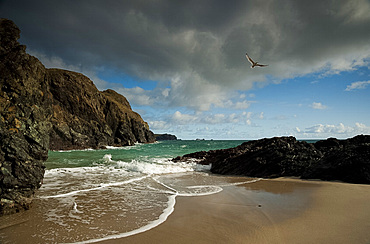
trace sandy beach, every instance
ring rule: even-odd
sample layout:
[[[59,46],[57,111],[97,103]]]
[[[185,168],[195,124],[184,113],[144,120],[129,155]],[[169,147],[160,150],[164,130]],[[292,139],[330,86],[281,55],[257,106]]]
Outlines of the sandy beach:
[[[294,179],[279,178],[272,180],[264,180],[251,184],[236,186],[225,187],[223,191],[215,195],[196,197],[178,197],[174,213],[170,215],[167,221],[155,228],[143,233],[121,239],[105,241],[100,243],[370,243],[370,185],[359,185],[335,182],[311,181],[305,181]]]
[[[226,183],[222,191],[211,195],[201,196],[177,196],[173,211],[164,222],[144,232],[117,239],[108,239],[115,237],[108,235],[106,241],[98,242],[103,244],[114,243],[361,243],[370,243],[370,185],[351,184],[338,182],[306,181],[290,178],[264,179],[245,184],[233,185],[249,179],[244,177],[229,177],[215,176],[218,181]],[[57,236],[61,235],[67,237],[72,230],[60,227],[57,233],[49,226],[53,223],[45,220],[43,213],[48,206],[44,206],[41,201],[37,201],[31,210],[12,216],[2,217],[0,224],[0,241],[6,243],[23,243],[27,238],[33,243],[58,243],[71,242]],[[110,229],[117,225],[124,225],[124,221],[134,223],[134,219],[126,217],[117,222],[110,219],[116,215],[111,215],[99,220],[102,229]],[[91,239],[91,232],[84,229],[78,221],[73,223],[75,235],[80,235],[82,239]],[[90,199],[79,199],[86,204]],[[66,209],[70,215],[74,211]],[[189,180],[195,178],[190,178],[185,175],[185,179]],[[44,240],[40,233],[46,235]],[[112,199],[106,199],[108,204]]]

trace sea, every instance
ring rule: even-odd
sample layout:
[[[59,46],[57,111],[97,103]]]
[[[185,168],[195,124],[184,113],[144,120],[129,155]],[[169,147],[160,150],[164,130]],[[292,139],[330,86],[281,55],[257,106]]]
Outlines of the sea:
[[[46,170],[42,185],[35,196],[32,209],[13,215],[1,217],[0,238],[0,243],[11,243],[15,240],[26,238],[25,243],[93,243],[101,241],[126,237],[147,231],[163,223],[175,211],[177,197],[194,197],[220,193],[227,186],[253,183],[260,180],[255,178],[226,176],[211,174],[209,165],[200,165],[193,161],[185,162],[172,162],[171,158],[198,151],[204,151],[234,147],[244,142],[237,140],[179,140],[175,141],[163,141],[150,144],[137,144],[125,147],[110,147],[98,150],[88,149],[84,150],[50,151],[48,160],[45,162]]]
[[[154,228],[165,221],[175,208],[177,196],[190,197],[215,194],[221,191],[226,185],[243,184],[257,180],[252,178],[241,178],[244,180],[236,180],[232,177],[223,177],[211,174],[209,165],[200,165],[195,162],[172,162],[171,158],[198,151],[220,149],[234,147],[245,141],[233,140],[178,140],[176,141],[163,141],[150,144],[137,144],[125,147],[110,147],[98,150],[88,149],[84,150],[50,151],[48,159],[45,163],[46,170],[42,185],[34,198],[33,205],[30,210],[10,216],[1,217],[0,243],[12,243],[10,235],[25,236],[28,243],[92,243],[100,241],[125,237],[143,232]]]

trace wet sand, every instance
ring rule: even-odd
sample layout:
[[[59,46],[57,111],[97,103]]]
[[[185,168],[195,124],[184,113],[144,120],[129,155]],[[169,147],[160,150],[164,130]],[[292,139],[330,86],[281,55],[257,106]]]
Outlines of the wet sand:
[[[252,183],[240,185],[232,185],[233,183],[246,181],[244,177],[225,177],[224,181],[229,186],[223,186],[223,191],[212,195],[202,196],[177,196],[174,211],[165,222],[145,232],[123,238],[104,241],[99,243],[243,243],[370,243],[370,185],[362,185],[334,182],[310,181],[282,178],[270,180],[262,180]],[[33,243],[55,243],[56,233],[53,233],[54,228],[49,228],[50,223],[45,221],[39,213],[45,212],[45,206],[36,202],[34,208],[18,215],[2,217],[0,223],[0,242],[9,243],[24,243],[27,238]],[[81,236],[83,240],[92,233],[84,233],[80,226],[75,226],[75,234]],[[109,219],[100,219],[102,225],[106,227],[115,224]],[[35,233],[45,233],[49,239],[41,239]],[[125,218],[116,223],[124,226],[124,221],[130,222],[130,218]],[[58,235],[67,235],[68,230],[62,228]]]
[[[225,187],[223,191],[214,195],[195,197],[177,197],[177,200],[174,213],[162,224],[153,229],[143,233],[120,239],[104,241],[99,243],[370,243],[370,185],[359,185],[335,182],[305,181],[294,179],[279,178],[272,180],[264,180],[251,184]]]

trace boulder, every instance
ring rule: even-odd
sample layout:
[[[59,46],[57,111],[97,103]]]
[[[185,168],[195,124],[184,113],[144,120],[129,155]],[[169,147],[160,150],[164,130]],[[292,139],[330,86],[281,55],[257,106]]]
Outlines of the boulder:
[[[272,178],[270,177],[293,176],[308,179],[337,180],[353,183],[370,183],[370,136],[360,135],[353,138],[345,140],[340,140],[333,138],[316,142],[312,144],[302,141],[298,141],[293,137],[277,137],[246,142],[234,148],[209,151],[207,152],[203,151],[189,154],[172,159],[175,161],[187,161],[191,159],[195,159],[201,164],[211,164],[211,172],[214,173],[228,175],[241,175],[255,177]]]
[[[360,135],[353,138],[345,140],[339,140],[332,138],[325,141],[320,141],[315,143],[315,147],[323,153],[323,157],[313,165],[306,170],[302,175],[302,178],[309,179],[336,180],[353,183],[361,183],[370,184],[370,136]]]

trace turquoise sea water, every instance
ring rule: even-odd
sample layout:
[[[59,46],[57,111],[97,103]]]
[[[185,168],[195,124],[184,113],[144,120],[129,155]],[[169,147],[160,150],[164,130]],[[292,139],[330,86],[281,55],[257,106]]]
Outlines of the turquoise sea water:
[[[36,194],[31,210],[10,216],[1,217],[0,221],[9,226],[0,228],[0,243],[16,243],[27,239],[27,243],[94,243],[100,241],[126,237],[152,229],[165,221],[170,214],[174,211],[177,197],[191,197],[209,195],[219,193],[226,187],[233,187],[237,185],[248,185],[262,179],[213,175],[209,172],[210,166],[199,165],[195,162],[177,163],[170,161],[174,157],[198,151],[228,148],[238,146],[245,141],[180,141],[166,141],[150,144],[137,144],[133,146],[117,148],[110,147],[103,150],[88,150],[54,151],[49,152],[49,158],[45,164],[46,170],[42,186]]]
[[[153,163],[153,159],[169,159],[186,154],[204,150],[206,151],[211,150],[229,148],[234,147],[244,142],[239,140],[202,140],[198,141],[192,140],[179,140],[175,141],[163,141],[151,144],[137,144],[133,146],[116,148],[110,147],[109,149],[101,150],[91,150],[59,151],[49,151],[49,158],[45,164],[47,169],[62,168],[70,168],[103,165],[107,163],[104,157],[106,155],[111,155],[115,161],[120,161],[129,163],[133,161],[138,161],[142,162]]]
[[[242,177],[238,180],[232,177],[215,176],[209,172],[210,166],[199,165],[194,162],[180,163],[175,163],[170,160],[174,157],[197,151],[228,148],[240,145],[243,141],[180,141],[166,141],[150,144],[137,144],[133,146],[100,150],[50,151],[46,164],[46,170],[42,186],[36,194],[31,210],[9,217],[2,217],[1,221],[6,222],[10,227],[0,229],[0,243],[13,243],[20,239],[26,238],[31,243],[93,243],[99,241],[125,237],[143,232],[153,228],[164,222],[174,210],[177,196],[189,197],[215,194],[222,191],[224,187],[255,182],[256,179]]]

